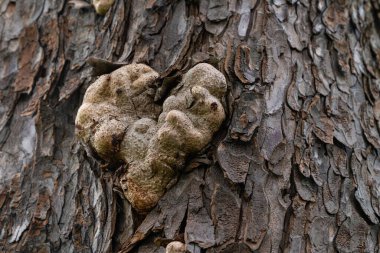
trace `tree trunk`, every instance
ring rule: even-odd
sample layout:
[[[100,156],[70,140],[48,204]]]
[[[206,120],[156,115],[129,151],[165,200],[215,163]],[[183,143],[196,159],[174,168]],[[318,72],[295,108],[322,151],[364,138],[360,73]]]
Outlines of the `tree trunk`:
[[[286,0],[116,0],[105,16],[97,15],[90,3],[80,0],[63,1],[51,0],[0,0],[0,252],[165,252],[165,246],[173,240],[185,242],[188,252],[379,252],[380,189],[380,99],[380,5],[378,1]],[[160,73],[162,79],[183,74],[197,63],[207,62],[215,66],[226,76],[229,88],[227,121],[205,153],[188,161],[192,170],[183,174],[148,215],[137,214],[118,190],[118,172],[100,166],[94,159],[88,156],[75,137],[74,119],[86,89],[95,79],[86,60],[93,55],[114,62],[139,62],[147,64]]]

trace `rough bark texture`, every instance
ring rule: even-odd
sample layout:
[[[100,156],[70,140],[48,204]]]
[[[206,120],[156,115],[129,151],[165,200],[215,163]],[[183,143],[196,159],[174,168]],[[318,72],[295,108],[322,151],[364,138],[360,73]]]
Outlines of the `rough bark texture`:
[[[80,0],[0,0],[0,252],[165,252],[164,246],[173,240],[183,240],[191,252],[379,252],[380,189],[380,68],[380,3],[375,0],[318,0],[261,0],[117,0],[104,17],[96,14],[91,4]],[[189,161],[190,172],[184,174],[147,216],[136,215],[121,193],[116,179],[118,171],[104,171],[79,145],[74,136],[74,119],[85,90],[93,80],[90,66],[84,62],[91,56],[96,56],[112,61],[146,63],[160,73],[162,78],[180,75],[200,61],[211,63],[226,75],[230,91],[228,120],[206,153]]]

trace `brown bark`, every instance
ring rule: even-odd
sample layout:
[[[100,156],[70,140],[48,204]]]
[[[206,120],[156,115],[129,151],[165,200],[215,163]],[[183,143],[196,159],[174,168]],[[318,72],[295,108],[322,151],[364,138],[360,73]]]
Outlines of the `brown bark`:
[[[173,240],[183,240],[190,252],[335,252],[379,252],[380,182],[379,134],[380,124],[380,5],[378,1],[346,0],[293,1],[227,0],[117,0],[104,17],[97,15],[90,4],[81,0],[62,1],[52,0],[0,0],[0,252],[165,252],[164,245]],[[229,87],[229,118],[205,154],[189,161],[190,172],[185,173],[147,216],[135,213],[118,189],[117,171],[101,169],[98,163],[88,156],[75,138],[74,119],[85,90],[94,79],[86,61],[91,55],[117,62],[143,62],[158,71],[162,78],[180,75],[199,62],[210,62],[226,75]]]

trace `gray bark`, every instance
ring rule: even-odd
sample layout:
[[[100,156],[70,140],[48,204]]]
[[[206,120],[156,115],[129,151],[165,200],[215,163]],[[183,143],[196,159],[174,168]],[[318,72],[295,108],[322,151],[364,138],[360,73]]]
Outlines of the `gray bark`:
[[[174,240],[185,241],[189,252],[379,252],[380,186],[380,67],[380,5],[378,1],[288,0],[176,0],[117,0],[105,17],[97,15],[89,3],[79,0],[64,1],[50,0],[0,0],[0,252],[165,252],[165,245]],[[86,88],[94,79],[86,60],[92,55],[115,62],[137,62],[146,63],[160,73],[162,78],[179,75],[200,62],[210,62],[226,75],[230,91],[228,119],[206,153],[189,161],[190,171],[182,174],[179,180],[148,215],[135,213],[118,189],[117,171],[105,168],[88,156],[75,138],[74,119]]]

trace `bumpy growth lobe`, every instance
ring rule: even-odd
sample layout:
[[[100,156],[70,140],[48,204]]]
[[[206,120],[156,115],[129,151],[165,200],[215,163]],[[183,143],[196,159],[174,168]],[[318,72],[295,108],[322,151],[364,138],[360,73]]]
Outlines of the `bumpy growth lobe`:
[[[126,134],[128,128],[133,126],[141,118],[152,119],[154,125],[161,111],[161,106],[155,104],[153,100],[155,91],[153,87],[158,75],[154,70],[142,64],[133,64],[122,67],[116,70],[110,74],[99,77],[87,90],[81,106],[78,111],[76,119],[77,136],[81,139],[88,151],[108,162],[115,162],[115,160],[124,160],[123,152],[125,148],[121,146]],[[147,140],[142,137],[142,141],[147,145]]]
[[[93,152],[105,161],[111,162],[117,160],[123,160],[128,166],[128,170],[120,179],[125,196],[138,211],[145,212],[154,207],[165,192],[170,182],[176,178],[178,173],[183,167],[189,155],[198,153],[202,149],[211,141],[213,135],[220,127],[225,117],[225,112],[221,102],[226,94],[226,82],[224,76],[209,64],[199,64],[187,72],[181,82],[164,102],[162,107],[154,103],[154,84],[159,75],[154,70],[142,64],[133,64],[120,68],[108,75],[101,76],[86,92],[83,103],[78,112],[76,120],[77,132],[78,137],[84,142],[88,150]]]
[[[115,0],[93,0],[93,4],[97,13],[101,15],[105,15],[112,5],[113,5],[114,1]]]
[[[174,241],[170,243],[169,243],[166,248],[166,253],[185,253],[186,251],[186,247],[184,243],[178,241]]]

